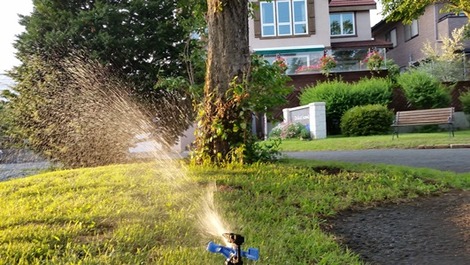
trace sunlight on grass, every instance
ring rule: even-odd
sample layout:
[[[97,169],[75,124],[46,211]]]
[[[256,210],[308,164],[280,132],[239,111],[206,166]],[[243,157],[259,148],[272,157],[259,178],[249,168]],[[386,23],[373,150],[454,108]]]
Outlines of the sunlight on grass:
[[[195,212],[194,205],[180,203],[189,201],[184,197],[195,195],[197,191],[189,189],[182,194],[171,188],[171,184],[160,177],[155,165],[124,165],[85,169],[53,172],[0,183],[0,197],[5,198],[0,208],[0,264],[32,264],[41,260],[57,264],[72,263],[83,261],[100,264],[130,264],[149,263],[162,264],[162,256],[154,252],[156,246],[162,245],[183,247],[195,255],[203,249],[196,237],[186,238],[186,235],[197,233],[197,229],[188,217]]]
[[[198,201],[208,183],[216,182],[215,202],[223,217],[236,232],[246,237],[244,248],[255,247],[260,249],[260,264],[362,264],[358,256],[340,246],[332,235],[327,234],[320,228],[327,218],[333,216],[339,211],[355,206],[369,206],[382,202],[397,202],[446,190],[452,185],[462,188],[470,188],[470,174],[465,175],[446,172],[418,170],[403,167],[352,165],[345,163],[329,164],[325,162],[291,160],[281,164],[223,168],[191,168],[189,186],[176,190],[171,182],[161,176],[161,171],[153,163],[122,165],[51,172],[29,177],[0,182],[0,264],[218,264],[223,262],[223,256],[207,252],[205,248],[208,241],[216,239],[203,235],[197,225]],[[247,259],[245,264],[256,264]]]
[[[353,137],[329,136],[325,139],[322,139],[307,141],[292,139],[283,140],[280,146],[282,151],[298,151],[343,150],[379,149],[390,148],[399,148],[403,149],[410,148],[416,148],[420,146],[431,146],[457,144],[470,144],[470,130],[468,130],[455,132],[455,137],[449,137],[448,132],[426,133],[408,133],[400,134],[398,139],[396,138],[392,140],[392,135],[367,136]]]

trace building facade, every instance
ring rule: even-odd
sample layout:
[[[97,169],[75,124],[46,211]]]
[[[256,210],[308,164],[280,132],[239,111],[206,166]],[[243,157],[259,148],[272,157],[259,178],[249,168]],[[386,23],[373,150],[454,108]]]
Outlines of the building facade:
[[[330,70],[334,72],[369,70],[366,63],[368,54],[372,51],[376,51],[381,57],[385,57],[385,48],[391,47],[391,43],[384,41],[376,41],[372,39],[370,19],[370,10],[377,8],[374,0],[274,0],[272,1],[253,1],[259,8],[255,9],[254,17],[249,21],[250,35],[250,47],[253,52],[264,56],[266,60],[273,62],[280,59],[286,63],[287,67],[286,74],[293,75],[320,72],[325,62],[325,56],[332,58],[335,62]]]
[[[403,69],[418,63],[422,60],[426,59],[423,50],[425,43],[430,43],[434,49],[439,50],[442,45],[442,39],[451,37],[454,29],[462,27],[468,22],[468,18],[463,13],[459,14],[441,13],[443,4],[434,4],[427,7],[424,14],[410,24],[404,24],[400,22],[389,22],[381,21],[372,28],[372,36],[378,40],[389,41],[393,43],[393,47],[387,51],[387,57],[392,59]],[[461,52],[470,54],[470,42],[468,41],[464,44],[464,48]]]

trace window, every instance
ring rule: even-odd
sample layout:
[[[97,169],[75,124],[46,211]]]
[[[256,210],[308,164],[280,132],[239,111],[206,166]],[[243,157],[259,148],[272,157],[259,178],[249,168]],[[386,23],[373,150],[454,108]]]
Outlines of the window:
[[[297,35],[307,35],[307,7],[306,0],[274,0],[270,2],[260,2],[261,26],[261,35],[264,37],[286,36]]]
[[[405,41],[409,40],[414,37],[418,35],[418,22],[417,20],[413,20],[411,24],[404,25],[405,39]]]
[[[334,13],[330,14],[330,32],[331,36],[346,36],[355,35],[355,22],[354,13],[352,12],[349,12],[345,13]]]
[[[393,44],[393,48],[397,46],[397,38],[396,29],[392,29],[392,30],[385,34],[385,40],[392,43]]]

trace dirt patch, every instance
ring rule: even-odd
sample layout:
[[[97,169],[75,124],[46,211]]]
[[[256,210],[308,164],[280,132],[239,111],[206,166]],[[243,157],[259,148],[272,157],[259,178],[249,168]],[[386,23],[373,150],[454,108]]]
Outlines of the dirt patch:
[[[311,168],[314,172],[329,175],[337,175],[343,172],[350,172],[341,168],[336,167],[324,166],[317,166]]]
[[[388,205],[366,210],[341,212],[334,220],[330,220],[327,231],[335,234],[340,242],[361,256],[364,261],[373,264],[449,264],[458,265],[470,264],[470,191],[452,191],[438,196],[427,197],[396,205]]]
[[[229,192],[237,190],[241,190],[243,189],[242,186],[236,185],[238,186],[222,185],[218,185],[217,188],[220,191],[225,192]]]

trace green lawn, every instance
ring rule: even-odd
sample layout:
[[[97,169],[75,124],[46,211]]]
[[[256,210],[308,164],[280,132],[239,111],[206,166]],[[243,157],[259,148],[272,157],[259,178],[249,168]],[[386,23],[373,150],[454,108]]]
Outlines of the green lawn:
[[[417,148],[421,146],[425,146],[429,147],[436,146],[444,146],[452,144],[470,144],[470,130],[455,131],[455,137],[449,137],[448,132],[426,133],[406,133],[400,134],[398,139],[396,138],[392,140],[392,136],[390,135],[351,137],[335,136],[329,136],[325,139],[313,140],[308,141],[291,139],[283,140],[280,146],[282,151],[302,151],[339,150],[349,150],[372,149],[397,148],[403,149],[406,148]]]
[[[470,174],[457,174],[432,170],[419,170],[402,167],[382,166],[370,166],[310,161],[289,160],[276,164],[268,165],[260,164],[242,167],[233,166],[222,169],[198,167],[187,170],[183,164],[172,168],[167,161],[163,164],[149,163],[112,166],[51,172],[29,177],[0,182],[0,264],[223,264],[223,255],[209,253],[205,249],[207,242],[213,240],[220,244],[220,238],[203,232],[208,226],[199,224],[198,215],[205,212],[200,208],[208,186],[213,182],[217,183],[218,189],[214,194],[215,202],[221,218],[232,227],[231,231],[244,235],[246,240],[244,247],[256,247],[260,249],[260,264],[362,264],[358,256],[338,245],[333,236],[323,232],[320,228],[327,218],[348,207],[373,205],[379,202],[396,202],[445,191],[453,187],[470,189]],[[341,169],[336,175],[315,169],[326,166]],[[255,264],[249,260],[244,264]]]

